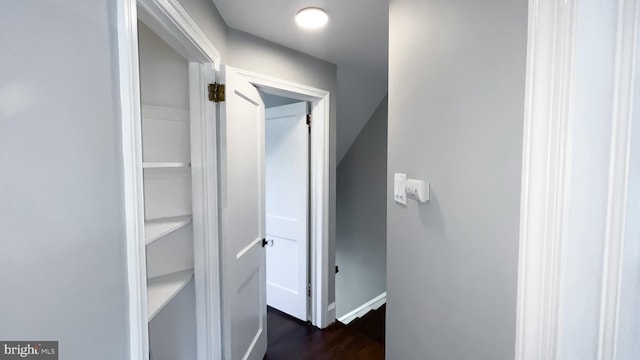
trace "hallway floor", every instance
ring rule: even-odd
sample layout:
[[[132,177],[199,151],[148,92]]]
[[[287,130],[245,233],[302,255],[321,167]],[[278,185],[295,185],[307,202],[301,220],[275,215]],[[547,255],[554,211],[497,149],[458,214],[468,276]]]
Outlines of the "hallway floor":
[[[264,360],[384,360],[384,345],[358,331],[338,322],[326,329],[322,330],[293,318],[272,308],[268,308],[268,350]],[[384,327],[384,323],[378,325]]]

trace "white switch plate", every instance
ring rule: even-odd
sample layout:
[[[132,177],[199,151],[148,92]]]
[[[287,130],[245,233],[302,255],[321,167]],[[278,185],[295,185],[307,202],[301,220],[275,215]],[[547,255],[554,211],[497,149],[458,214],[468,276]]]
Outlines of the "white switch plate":
[[[406,178],[406,174],[402,174],[396,173],[394,176],[394,200],[401,204],[406,205],[406,195],[405,188]]]

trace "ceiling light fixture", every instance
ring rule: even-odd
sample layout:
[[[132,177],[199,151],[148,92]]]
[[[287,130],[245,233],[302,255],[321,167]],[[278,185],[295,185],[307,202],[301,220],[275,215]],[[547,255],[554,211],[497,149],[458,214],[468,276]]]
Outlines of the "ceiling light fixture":
[[[308,29],[317,29],[321,28],[327,24],[328,20],[328,15],[323,9],[315,7],[308,7],[300,10],[296,15],[295,20],[298,25],[303,28]]]

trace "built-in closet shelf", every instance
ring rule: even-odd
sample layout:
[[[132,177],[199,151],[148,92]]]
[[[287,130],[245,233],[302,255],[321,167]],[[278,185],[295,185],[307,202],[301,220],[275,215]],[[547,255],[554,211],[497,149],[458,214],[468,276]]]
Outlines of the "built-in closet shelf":
[[[192,219],[191,216],[184,216],[182,217],[178,217],[168,218],[153,220],[147,220],[145,223],[145,244],[148,245],[153,242],[185,226],[191,223]]]
[[[190,269],[150,279],[147,282],[148,321],[150,321],[187,285],[193,277],[194,275],[193,269]]]
[[[191,166],[191,164],[189,163],[175,162],[144,162],[143,164],[143,168],[146,169],[150,169],[171,168],[186,168]]]

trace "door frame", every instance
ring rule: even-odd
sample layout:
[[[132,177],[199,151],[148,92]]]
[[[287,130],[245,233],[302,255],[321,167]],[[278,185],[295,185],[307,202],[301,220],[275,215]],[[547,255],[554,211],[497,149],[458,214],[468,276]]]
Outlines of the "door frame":
[[[335,305],[329,304],[328,300],[329,288],[329,180],[329,143],[330,109],[330,92],[320,89],[245,70],[235,68],[233,69],[243,76],[260,91],[271,94],[309,102],[311,106],[312,125],[310,131],[310,174],[309,192],[310,196],[309,207],[309,244],[310,252],[309,256],[310,266],[309,282],[312,290],[311,303],[308,315],[312,324],[320,328],[325,328],[335,321]]]
[[[640,208],[631,206],[632,195],[630,177],[632,166],[631,159],[640,157],[640,147],[631,147],[632,131],[639,120],[634,115],[635,88],[640,16],[640,0],[622,0],[617,3],[616,37],[606,40],[615,52],[613,71],[602,75],[603,66],[597,62],[585,63],[585,53],[578,51],[578,44],[589,36],[578,24],[580,15],[592,11],[590,4],[578,1],[530,0],[529,7],[522,178],[515,360],[546,360],[576,356],[576,348],[593,350],[598,359],[615,359],[620,336],[620,328],[623,275],[637,282],[639,264],[626,264],[624,254],[625,247],[638,240],[638,228],[625,227],[625,223],[638,217]],[[607,189],[592,189],[591,192],[606,191],[606,210],[594,216],[586,216],[574,210],[583,206],[575,195],[579,186],[570,180],[600,171],[606,179]],[[575,348],[567,344],[568,325],[575,318],[569,298],[599,298],[599,305],[582,304],[581,314],[595,315],[596,321],[580,325],[597,336]],[[574,141],[586,138],[580,131],[587,127],[597,128],[604,121],[610,122],[611,132],[602,131],[589,140],[610,145],[607,159],[596,164],[591,153],[574,151]],[[610,118],[577,118],[576,110],[581,104],[574,93],[585,89],[601,91],[601,98],[611,97],[610,104],[597,103],[610,113]],[[584,74],[586,66],[592,75],[601,78],[597,84],[576,82],[578,69]],[[592,272],[583,277],[596,280],[586,284],[574,284],[566,279],[573,274],[584,274],[585,268]],[[600,234],[596,239],[585,239],[569,229],[574,224],[579,224],[583,233]],[[598,247],[603,251],[582,251],[582,246]]]
[[[182,7],[174,0],[123,0],[117,2],[119,75],[120,85],[123,172],[125,207],[128,296],[130,360],[149,359],[149,349],[146,288],[146,268],[144,230],[144,216],[139,66],[137,23],[141,21],[189,62],[189,107],[191,130],[192,196],[194,239],[194,281],[196,289],[196,319],[205,319],[197,322],[197,353],[200,360],[221,359],[220,302],[217,236],[219,223],[205,219],[217,219],[217,172],[215,146],[215,123],[206,120],[214,118],[215,106],[207,100],[206,84],[213,82],[216,68],[220,67],[220,54]]]
[[[221,54],[176,0],[119,0],[117,4],[117,33],[123,168],[124,203],[128,298],[130,360],[149,359],[144,228],[144,215],[139,68],[137,22],[141,21],[189,62],[189,92],[190,103],[194,246],[194,269],[196,292],[196,318],[205,320],[197,323],[197,344],[198,360],[222,359],[222,351],[219,235],[216,124],[217,119],[215,103],[207,101],[206,84],[213,82],[221,64]],[[335,304],[328,304],[329,284],[329,151],[330,95],[328,91],[240,69],[235,69],[259,89],[273,94],[291,97],[311,102],[314,122],[311,133],[311,175],[310,228],[312,297],[311,302],[311,321],[316,326],[325,328],[335,320]]]
[[[310,139],[310,153],[309,216],[310,276],[309,280],[312,291],[310,311],[310,319],[313,325],[321,328],[325,328],[335,321],[335,306],[331,307],[328,302],[329,284],[329,188],[329,136],[330,114],[330,92],[300,84],[257,73],[235,68],[233,69],[243,76],[260,91],[274,95],[310,102],[312,121]]]

